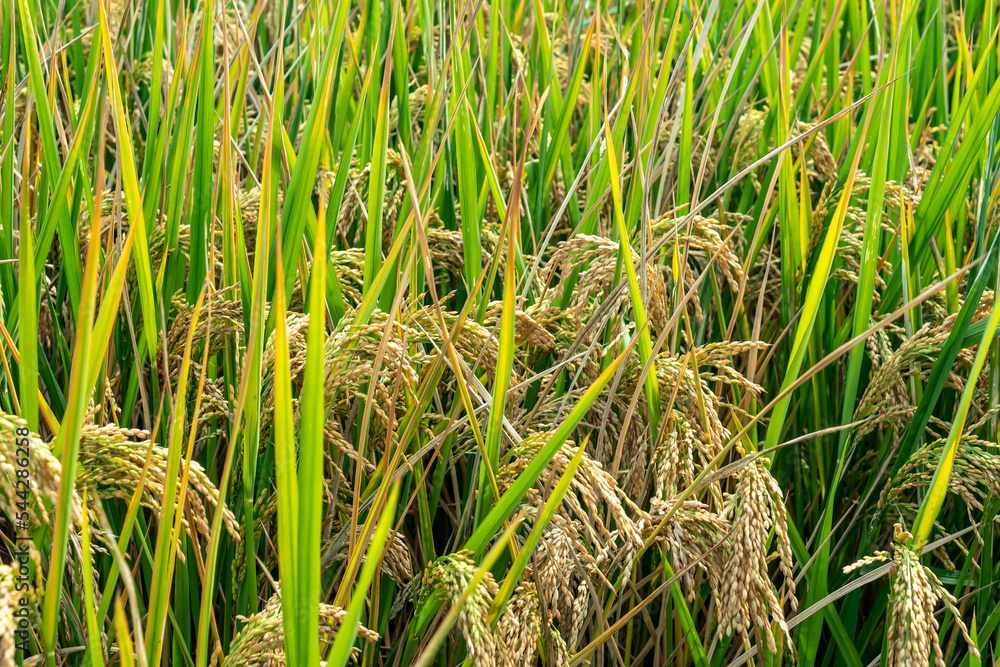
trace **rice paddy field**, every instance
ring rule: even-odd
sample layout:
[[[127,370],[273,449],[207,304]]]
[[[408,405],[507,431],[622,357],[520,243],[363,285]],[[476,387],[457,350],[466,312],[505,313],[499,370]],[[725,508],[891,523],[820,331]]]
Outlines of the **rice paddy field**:
[[[989,0],[223,0],[0,0],[0,665],[186,667],[362,667],[725,665],[850,667],[995,664],[1000,628],[1000,440],[1000,310],[994,300],[1000,280],[1000,6]]]

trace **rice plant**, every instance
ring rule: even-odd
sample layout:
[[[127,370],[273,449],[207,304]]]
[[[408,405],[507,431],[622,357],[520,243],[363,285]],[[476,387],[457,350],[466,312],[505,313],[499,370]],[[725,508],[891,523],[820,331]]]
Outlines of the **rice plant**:
[[[319,0],[297,3],[244,0],[0,0],[0,665],[343,667],[630,665],[979,665],[993,661],[1000,634],[1000,439],[1000,207],[1000,6],[989,1],[737,0]]]

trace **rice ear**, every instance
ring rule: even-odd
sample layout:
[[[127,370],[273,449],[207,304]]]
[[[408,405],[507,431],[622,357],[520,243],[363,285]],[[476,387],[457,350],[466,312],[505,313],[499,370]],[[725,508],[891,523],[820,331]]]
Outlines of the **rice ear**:
[[[979,660],[980,654],[965,625],[955,599],[943,586],[931,569],[921,563],[921,549],[914,545],[913,536],[896,523],[894,527],[891,552],[878,552],[844,568],[845,573],[875,562],[891,562],[887,638],[887,666],[894,667],[929,664],[932,656],[936,665],[942,667],[946,664],[938,634],[939,625],[935,613],[939,601],[952,613],[971,653]]]
[[[499,589],[491,574],[487,574],[481,583],[466,601],[458,617],[458,625],[465,640],[467,650],[474,664],[484,667],[492,667],[497,664],[498,646],[499,642],[495,631],[488,622],[489,608]],[[460,551],[440,558],[429,565],[422,578],[419,605],[424,604],[431,595],[440,595],[453,604],[457,603],[475,575],[476,567],[470,552]]]
[[[771,652],[777,651],[772,622],[784,637],[786,645],[794,652],[794,647],[782,607],[787,603],[793,612],[797,609],[791,553],[783,494],[765,465],[758,459],[738,472],[736,493],[730,500],[727,515],[732,525],[732,536],[726,572],[718,605],[719,633],[737,631],[749,646],[749,626],[754,626],[758,636],[764,637]],[[768,535],[773,528],[777,544],[780,570],[784,580],[780,594],[771,581],[768,572]]]
[[[243,628],[233,639],[228,652],[221,661],[221,667],[283,667],[286,663],[284,648],[284,634],[282,622],[282,611],[279,595],[274,595],[267,603],[263,609],[250,617],[239,619],[245,624]],[[321,604],[319,611],[320,621],[318,641],[329,647],[346,613],[344,609],[331,605]],[[369,643],[376,642],[380,636],[362,625],[358,629],[358,637]],[[355,648],[353,653],[358,654],[359,649]]]

